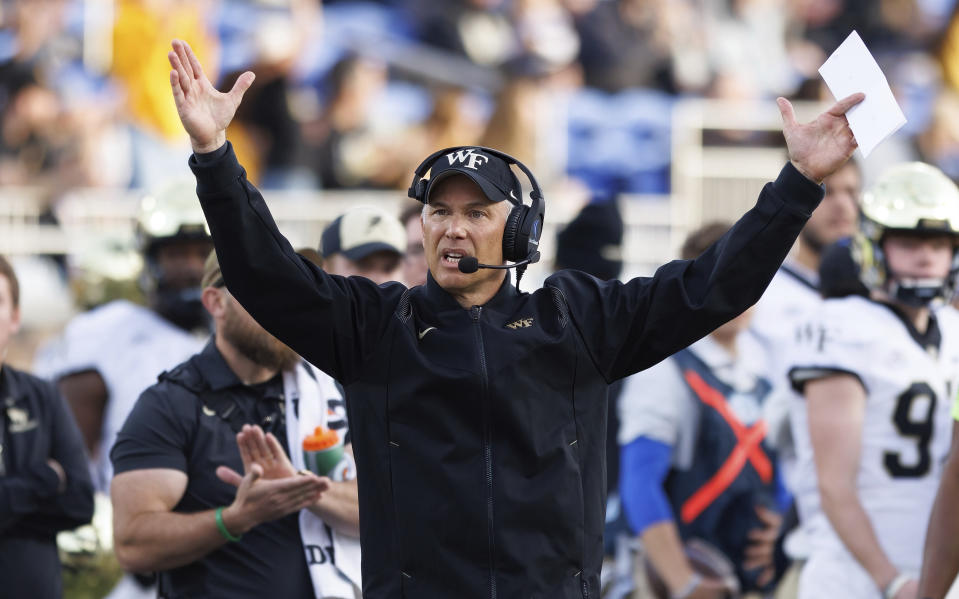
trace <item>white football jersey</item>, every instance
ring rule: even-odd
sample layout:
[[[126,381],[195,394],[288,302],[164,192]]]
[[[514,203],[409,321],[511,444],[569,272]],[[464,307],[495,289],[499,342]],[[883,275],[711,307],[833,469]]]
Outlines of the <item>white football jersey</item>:
[[[941,337],[938,350],[923,348],[913,331],[890,307],[856,296],[824,301],[818,315],[806,329],[802,356],[791,371],[791,378],[799,384],[841,371],[859,377],[867,394],[857,486],[859,498],[875,530],[883,550],[898,568],[915,573],[919,571],[926,527],[951,440],[951,405],[959,380],[959,315],[951,308],[940,308],[935,317]],[[847,552],[821,510],[804,398],[796,396],[790,415],[798,462],[797,501],[804,528],[810,533],[813,553],[824,552],[843,555]]]
[[[818,290],[818,275],[789,259],[779,270],[756,306],[748,334],[742,337],[740,343],[744,358],[754,364],[774,386],[763,406],[763,417],[767,424],[767,442],[778,451],[784,482],[790,492],[795,492],[795,455],[788,418],[789,408],[795,393],[788,379],[788,372],[796,356],[798,345],[798,331],[818,310],[822,300]]]
[[[91,370],[97,370],[104,381],[108,395],[101,435],[99,455],[94,457],[91,469],[96,490],[107,492],[113,474],[109,454],[118,432],[141,392],[154,383],[161,372],[171,369],[202,349],[206,340],[189,333],[167,321],[150,309],[124,300],[117,300],[77,316],[69,322],[62,335],[38,351],[34,366],[37,376],[54,380],[70,374]]]
[[[792,261],[787,261],[777,272],[755,307],[753,316],[748,333],[753,342],[761,348],[762,355],[755,358],[766,360],[765,371],[774,385],[788,385],[787,376],[796,343],[795,328],[808,319],[812,312],[817,311],[822,301],[818,288],[818,276]]]

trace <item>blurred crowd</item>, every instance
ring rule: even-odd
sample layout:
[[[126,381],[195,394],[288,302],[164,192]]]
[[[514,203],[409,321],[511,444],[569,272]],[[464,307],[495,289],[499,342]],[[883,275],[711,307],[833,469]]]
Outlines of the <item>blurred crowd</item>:
[[[106,3],[77,0],[8,0],[0,7],[0,106],[3,122],[0,144],[0,184],[40,186],[51,200],[76,186],[151,188],[174,170],[183,170],[188,150],[168,93],[166,55],[171,37],[188,40],[222,89],[247,68],[258,74],[230,134],[252,180],[265,188],[403,188],[416,158],[439,146],[477,144],[497,147],[531,164],[549,186],[573,176],[595,192],[668,193],[670,108],[678,98],[701,97],[749,102],[783,96],[805,99],[826,98],[816,69],[853,29],[857,30],[883,67],[907,115],[908,125],[885,151],[889,161],[920,158],[959,176],[959,52],[954,2],[947,0],[669,0],[384,0],[377,2],[294,0],[121,0]]]
[[[227,89],[247,69],[257,76],[227,134],[252,182],[265,189],[382,189],[404,194],[418,161],[436,149],[462,144],[499,148],[529,165],[546,188],[568,186],[587,189],[595,202],[560,236],[555,266],[585,269],[605,278],[618,278],[623,261],[594,246],[607,238],[621,252],[623,222],[610,199],[620,193],[669,194],[672,108],[683,98],[705,98],[750,104],[783,95],[796,100],[828,100],[817,69],[853,29],[857,30],[882,67],[909,122],[863,168],[862,179],[889,164],[920,159],[959,179],[959,4],[951,0],[415,0],[350,1],[284,0],[3,0],[0,9],[0,187],[38,189],[53,223],[58,200],[77,188],[155,190],[185,174],[190,149],[170,95],[167,55],[173,37],[188,41],[220,89]],[[146,272],[125,289],[103,291],[102,301],[130,296],[179,327],[208,333],[208,323],[178,323],[162,308],[183,307],[202,313],[195,292],[209,243],[183,269],[190,272],[166,290],[155,275],[151,245],[142,243],[140,261],[125,270]],[[389,276],[417,285],[424,279],[417,204],[399,215],[407,236],[389,260]],[[782,140],[719,131],[713,143],[781,146]],[[98,414],[91,430],[79,424],[88,451],[95,454],[105,416]],[[610,432],[610,472],[618,470],[616,435]],[[102,383],[101,411],[109,386]]]

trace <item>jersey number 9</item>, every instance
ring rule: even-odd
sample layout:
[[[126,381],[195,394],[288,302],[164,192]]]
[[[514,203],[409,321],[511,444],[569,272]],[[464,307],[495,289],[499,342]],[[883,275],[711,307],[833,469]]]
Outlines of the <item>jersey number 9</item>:
[[[902,437],[916,438],[918,458],[916,463],[909,465],[903,463],[899,452],[885,451],[884,456],[884,466],[892,478],[919,478],[929,473],[931,465],[931,458],[929,446],[933,433],[933,418],[937,401],[936,394],[927,383],[918,382],[911,385],[905,392],[898,396],[892,420],[897,431]],[[925,400],[926,409],[919,420],[912,419],[913,403],[917,400]]]

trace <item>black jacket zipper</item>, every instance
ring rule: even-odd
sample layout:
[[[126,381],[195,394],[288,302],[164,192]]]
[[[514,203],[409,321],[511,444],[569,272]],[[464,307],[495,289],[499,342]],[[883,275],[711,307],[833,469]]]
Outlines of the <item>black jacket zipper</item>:
[[[484,439],[484,454],[487,496],[488,539],[489,557],[490,599],[496,599],[497,594],[496,590],[494,530],[493,509],[493,483],[491,453],[491,423],[488,374],[485,353],[485,346],[482,333],[480,320],[482,312],[482,306],[473,306],[470,311],[475,325],[476,337],[479,351],[482,379],[483,401]]]
[[[6,426],[5,417],[3,414],[0,414],[0,476],[5,476],[6,474],[4,455],[5,430]]]

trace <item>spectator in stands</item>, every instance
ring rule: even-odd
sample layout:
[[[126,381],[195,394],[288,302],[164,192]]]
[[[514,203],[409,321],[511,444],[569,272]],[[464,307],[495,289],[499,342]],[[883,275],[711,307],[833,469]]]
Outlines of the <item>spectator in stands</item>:
[[[575,29],[571,16],[561,0],[516,0],[513,4],[513,13],[519,46],[518,58],[528,57],[540,62],[544,71],[557,71],[575,62],[578,57],[580,45],[579,37]]]
[[[540,91],[535,79],[528,77],[512,77],[499,92],[494,110],[478,145],[496,148],[513,156],[534,168],[536,164],[538,110],[541,106]]]
[[[515,25],[509,12],[509,3],[503,0],[450,0],[440,3],[427,0],[418,0],[412,3],[411,11],[418,26],[419,37],[427,44],[448,50],[468,58],[476,64],[493,67],[503,65],[517,53],[518,43]]]
[[[954,179],[959,178],[959,92],[946,88],[940,92],[933,105],[931,117],[925,129],[918,134],[915,141],[919,156],[924,161],[938,167],[949,176]]]
[[[628,88],[641,87],[670,91],[674,89],[670,43],[671,28],[667,18],[670,4],[659,0],[613,0],[598,3],[591,12],[579,18],[577,28],[581,41],[579,60],[583,67],[586,85],[610,92],[618,92]]]
[[[270,9],[262,10],[258,16],[258,25],[251,34],[248,41],[254,53],[253,64],[248,67],[259,75],[248,93],[248,104],[244,103],[231,125],[230,134],[239,155],[243,157],[250,179],[270,188],[313,187],[314,179],[305,162],[302,135],[302,122],[305,117],[297,87],[297,64],[311,38],[318,36],[322,25],[321,3],[310,0],[293,0],[284,10]],[[224,76],[223,86],[230,86],[245,69]]]
[[[370,113],[371,102],[383,91],[387,82],[387,71],[384,65],[374,60],[355,56],[347,56],[338,61],[325,81],[327,92],[322,113],[316,121],[308,124],[305,132],[310,162],[323,188],[370,187],[387,187],[397,181],[405,161],[397,159],[383,135],[372,128]]]
[[[183,147],[185,140],[179,128],[174,107],[170,105],[163,86],[165,82],[166,40],[175,35],[189,40],[208,64],[208,72],[214,79],[218,77],[219,49],[210,18],[214,4],[208,0],[171,0],[160,2],[145,0],[122,0],[117,2],[112,34],[112,45],[110,74],[123,88],[127,96],[127,110],[132,121],[134,169],[133,186],[148,189],[158,187],[179,164],[174,158]]]
[[[432,109],[426,119],[411,127],[396,139],[392,153],[400,158],[410,171],[418,165],[418,156],[431,153],[438,148],[462,145],[477,145],[487,123],[488,117],[486,107],[480,95],[460,87],[444,86],[432,92]],[[402,180],[404,186],[409,181]]]

